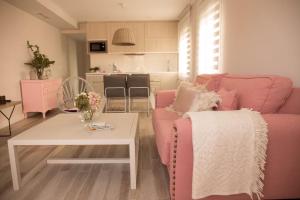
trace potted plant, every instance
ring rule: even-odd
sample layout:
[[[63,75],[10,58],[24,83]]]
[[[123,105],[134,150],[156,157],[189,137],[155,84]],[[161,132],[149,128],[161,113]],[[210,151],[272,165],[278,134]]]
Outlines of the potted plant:
[[[28,62],[24,64],[32,66],[35,71],[37,75],[38,79],[42,80],[43,79],[44,71],[45,69],[51,67],[49,66],[55,63],[55,61],[48,60],[50,59],[44,54],[41,54],[39,50],[39,46],[37,45],[33,45],[28,42],[30,41],[27,41],[27,48],[30,49],[33,54],[33,59],[29,62]]]

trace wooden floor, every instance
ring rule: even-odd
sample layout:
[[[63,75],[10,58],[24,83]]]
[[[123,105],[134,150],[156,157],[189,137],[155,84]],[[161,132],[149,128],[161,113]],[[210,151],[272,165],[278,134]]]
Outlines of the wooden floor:
[[[0,200],[16,200],[20,199],[33,200],[37,199],[46,200],[57,200],[61,199],[72,200],[80,199],[99,200],[169,200],[168,185],[168,177],[166,169],[160,162],[155,144],[151,121],[151,117],[149,117],[144,113],[140,115],[139,127],[140,143],[137,190],[130,190],[129,164],[113,164],[93,165],[89,164],[83,165],[49,165],[44,168],[17,192],[13,191],[12,186],[7,146],[7,138],[0,138]],[[85,147],[75,146],[64,147],[58,156],[65,157],[128,157],[128,148],[124,146],[104,146],[100,147],[94,146]],[[21,172],[23,174],[27,172],[41,160],[45,156],[52,151],[55,147],[50,146],[42,147],[19,147],[18,151],[20,156]],[[13,135],[16,135],[29,128],[43,121],[42,116],[35,116],[16,123],[13,127]],[[48,118],[56,115],[56,112],[47,113]],[[1,135],[4,130],[0,130]]]

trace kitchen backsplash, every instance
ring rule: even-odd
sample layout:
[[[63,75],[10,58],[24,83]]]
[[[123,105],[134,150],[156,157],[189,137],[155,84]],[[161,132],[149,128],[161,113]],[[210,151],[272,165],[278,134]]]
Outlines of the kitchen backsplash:
[[[152,53],[154,54],[137,55],[133,55],[111,54],[90,54],[90,61],[91,67],[99,67],[103,71],[107,72],[111,72],[113,67],[112,66],[114,63],[119,71],[124,72],[157,72],[178,71],[178,53]]]

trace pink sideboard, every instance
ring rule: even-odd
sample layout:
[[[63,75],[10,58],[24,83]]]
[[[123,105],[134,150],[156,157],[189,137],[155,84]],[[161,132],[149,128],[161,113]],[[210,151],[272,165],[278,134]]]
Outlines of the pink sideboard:
[[[61,83],[61,79],[56,79],[54,80],[21,80],[22,102],[23,100],[23,111],[26,118],[27,118],[27,113],[32,112],[42,112],[44,119],[47,111],[52,109],[57,108],[57,92],[59,87]]]

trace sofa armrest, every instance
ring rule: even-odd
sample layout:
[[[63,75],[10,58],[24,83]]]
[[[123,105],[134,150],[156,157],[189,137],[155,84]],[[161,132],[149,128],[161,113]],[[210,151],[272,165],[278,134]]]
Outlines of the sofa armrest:
[[[192,144],[192,128],[190,119],[181,118],[174,121],[174,131],[172,135],[172,138],[170,146],[171,151],[170,152],[170,164],[169,168],[170,180],[170,189],[171,199],[182,200],[191,200],[192,186],[193,157]]]
[[[264,114],[263,117],[268,125],[268,138],[267,155],[265,175],[265,181],[264,192],[267,199],[291,199],[300,197],[300,155],[299,151],[300,143],[300,115],[296,114]]]
[[[155,95],[155,107],[158,108],[162,108],[166,107],[170,105],[174,102],[176,91],[177,90],[163,90],[161,91],[157,91]]]
[[[300,193],[299,187],[300,185],[300,158],[299,154],[300,140],[300,115],[290,114],[266,114],[262,116],[268,124],[268,139],[267,156],[265,172],[264,189],[264,194],[266,199],[279,199],[300,198]],[[181,118],[174,121],[174,129],[170,146],[171,146],[169,171],[170,177],[170,190],[171,198],[177,200],[191,200],[192,186],[193,157],[192,136],[192,127],[190,119],[185,119]],[[221,196],[212,199],[216,200],[231,199],[250,199],[249,197],[238,194],[240,195]],[[205,198],[202,200],[211,200],[211,198]]]

